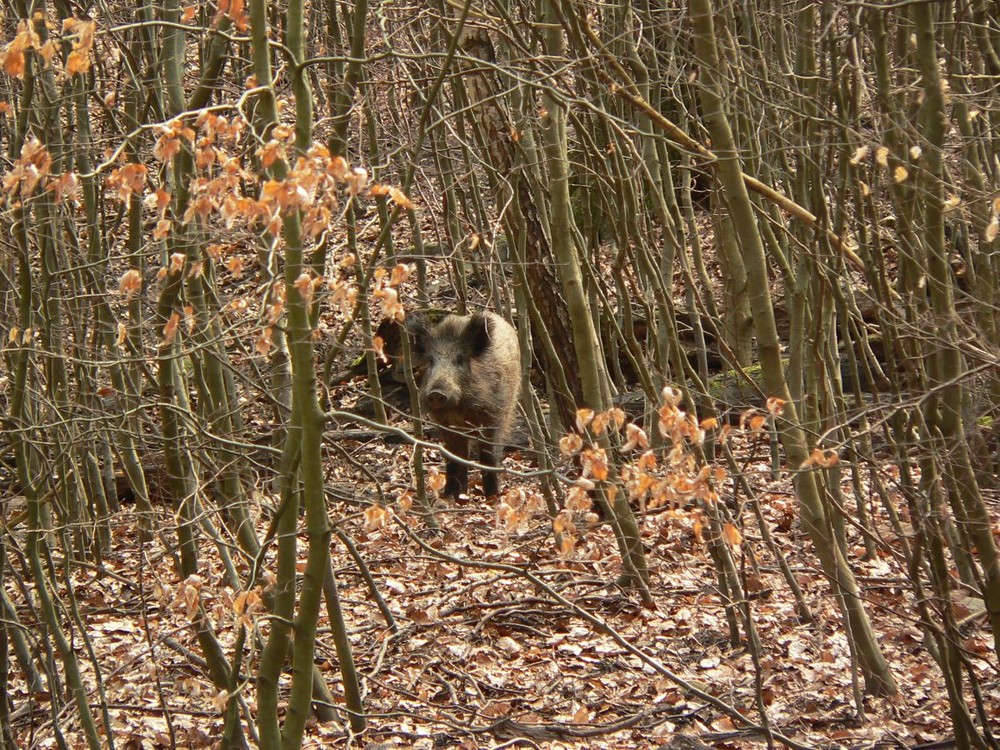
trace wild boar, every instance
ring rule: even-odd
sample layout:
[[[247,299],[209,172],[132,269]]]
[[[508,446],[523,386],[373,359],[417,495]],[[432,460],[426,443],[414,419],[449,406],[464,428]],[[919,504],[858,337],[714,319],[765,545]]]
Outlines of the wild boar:
[[[520,391],[521,371],[519,345],[516,331],[507,321],[492,312],[478,312],[471,315],[448,315],[432,326],[424,317],[416,316],[406,323],[412,344],[413,369],[418,385],[421,411],[441,428],[442,443],[448,451],[466,460],[473,457],[473,445],[478,443],[478,462],[495,470],[483,472],[483,492],[488,497],[497,496],[499,487],[498,469],[503,444],[510,432]],[[447,458],[445,494],[453,496],[468,492],[468,465]]]

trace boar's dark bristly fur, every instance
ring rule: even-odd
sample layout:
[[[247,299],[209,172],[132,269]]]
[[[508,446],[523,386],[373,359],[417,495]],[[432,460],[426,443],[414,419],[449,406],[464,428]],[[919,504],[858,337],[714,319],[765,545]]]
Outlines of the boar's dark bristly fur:
[[[423,414],[441,427],[442,441],[448,451],[464,459],[472,459],[472,443],[479,443],[478,461],[485,466],[498,467],[503,443],[509,434],[519,395],[521,379],[520,353],[516,331],[506,320],[490,312],[480,312],[468,316],[448,315],[432,326],[418,316],[407,323],[412,343],[413,369],[418,383],[420,404]],[[447,459],[445,494],[454,496],[468,492],[468,466],[461,462]],[[484,495],[498,495],[499,481],[496,471],[483,472]]]

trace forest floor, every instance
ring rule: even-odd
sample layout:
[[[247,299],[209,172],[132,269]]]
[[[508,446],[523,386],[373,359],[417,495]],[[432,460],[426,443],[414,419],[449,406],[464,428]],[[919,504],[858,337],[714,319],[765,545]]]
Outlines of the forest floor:
[[[502,502],[486,502],[477,490],[460,502],[438,500],[434,511],[445,533],[432,536],[411,503],[411,448],[346,425],[329,425],[326,447],[328,507],[336,531],[353,541],[392,617],[389,623],[344,543],[335,535],[330,547],[368,715],[367,732],[353,738],[345,720],[308,724],[306,747],[413,748],[669,748],[676,750],[767,748],[765,724],[797,748],[949,747],[951,718],[941,670],[926,650],[907,571],[894,541],[880,541],[869,560],[858,528],[847,526],[848,549],[878,639],[900,689],[894,697],[868,697],[852,659],[839,607],[800,523],[788,473],[774,479],[766,433],[734,433],[732,450],[754,497],[723,495],[739,528],[739,539],[728,538],[749,603],[727,611],[708,544],[709,522],[695,506],[660,508],[640,515],[654,609],[615,584],[622,572],[615,538],[606,524],[578,528],[573,554],[560,554],[527,450],[506,455]],[[144,540],[132,505],[111,518],[112,542],[100,565],[75,566],[68,575],[80,613],[73,641],[94,712],[107,711],[116,749],[215,748],[222,734],[225,699],[211,684],[191,622],[194,602],[202,602],[230,659],[242,626],[251,626],[242,673],[255,675],[268,617],[226,586],[221,557],[203,543],[200,577],[179,581],[172,509],[160,505],[151,527],[165,532]],[[75,709],[66,695],[56,717],[46,691],[32,693],[14,662],[8,687],[18,748],[85,747]],[[961,645],[968,669],[975,672],[995,737],[1000,735],[1000,680],[992,656],[992,640],[977,601],[953,603],[965,637]],[[339,663],[324,608],[320,614],[317,662],[339,701],[342,696]],[[862,485],[876,540],[899,539],[875,492]],[[277,500],[259,480],[253,494],[258,536],[264,538]],[[44,650],[22,591],[8,573],[5,584],[35,645]],[[812,620],[804,622],[778,564],[780,558],[790,567]],[[254,726],[256,690],[252,678],[240,690],[244,726]],[[363,398],[363,381],[343,385],[337,404]],[[842,501],[851,509],[858,502],[845,465]],[[772,540],[769,546],[758,525],[752,506],[756,502]],[[907,529],[906,502],[894,494],[890,498]],[[994,520],[1000,516],[1000,498],[988,496]],[[273,569],[273,544],[259,570]],[[237,571],[245,578],[250,563],[237,558]],[[67,581],[59,572],[60,595],[65,602]],[[751,639],[744,628],[748,614],[756,631]],[[224,542],[235,558],[237,546],[231,535]],[[291,673],[284,673],[281,690],[287,696]],[[435,450],[424,459],[440,467]],[[6,565],[23,572],[23,559]],[[703,695],[684,690],[678,679]],[[226,534],[221,517],[212,520]]]
[[[734,647],[705,538],[706,520],[692,508],[661,509],[642,518],[655,609],[644,608],[634,594],[616,587],[620,558],[607,524],[582,531],[573,556],[559,555],[544,508],[531,506],[535,480],[515,473],[534,469],[520,452],[506,456],[507,508],[530,498],[519,516],[474,496],[435,507],[445,534],[431,537],[415,512],[391,489],[409,486],[409,447],[376,441],[330,443],[328,484],[346,499],[329,507],[337,529],[353,539],[395,621],[390,628],[344,545],[334,537],[332,555],[369,715],[368,732],[351,740],[344,721],[307,726],[307,747],[422,748],[754,748],[767,746],[765,736],[704,699],[684,694],[666,670],[760,725],[763,705],[771,728],[805,748],[948,747],[950,717],[942,674],[923,647],[916,609],[895,551],[884,544],[869,561],[853,528],[850,549],[871,618],[900,689],[895,697],[855,699],[854,671],[838,608],[796,517],[795,501],[787,482],[772,480],[766,447],[743,437],[744,468],[779,553],[789,563],[815,621],[805,625],[746,504],[735,510],[744,517],[743,544],[734,548],[760,645],[758,664],[743,641]],[[222,733],[224,696],[218,696],[205,672],[190,618],[191,602],[201,598],[227,649],[231,649],[242,621],[267,634],[266,616],[237,617],[218,557],[206,553],[199,579],[179,581],[170,562],[172,533],[142,543],[134,513],[128,507],[112,519],[113,543],[100,568],[75,567],[70,577],[93,652],[88,654],[78,633],[73,640],[90,687],[97,664],[117,748],[213,748]],[[85,746],[70,702],[54,720],[47,695],[30,696],[16,665],[10,682],[14,732],[22,748],[59,748],[55,725],[70,748]],[[995,734],[1000,733],[1000,679],[989,665],[992,643],[982,617],[971,616],[963,627],[966,662],[977,672]],[[339,664],[323,611],[316,659],[339,697]],[[241,688],[245,719],[255,716],[255,685],[249,680]],[[254,675],[259,654],[251,637],[243,668]],[[867,497],[877,533],[888,520],[878,504]],[[601,620],[606,630],[582,618],[575,606]],[[261,509],[258,520],[262,539],[269,515]],[[260,508],[272,508],[277,500],[260,494]],[[88,698],[97,712],[103,697],[94,690]],[[157,527],[175,523],[167,507]],[[528,571],[545,585],[537,586],[519,571]],[[644,662],[625,643],[649,657]]]

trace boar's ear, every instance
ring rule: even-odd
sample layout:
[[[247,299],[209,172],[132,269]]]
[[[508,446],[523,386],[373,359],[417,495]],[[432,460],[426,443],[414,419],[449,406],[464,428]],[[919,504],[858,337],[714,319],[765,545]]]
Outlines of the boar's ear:
[[[489,317],[482,313],[475,313],[470,318],[465,330],[463,337],[469,343],[473,356],[480,355],[490,347],[492,333],[491,324]]]

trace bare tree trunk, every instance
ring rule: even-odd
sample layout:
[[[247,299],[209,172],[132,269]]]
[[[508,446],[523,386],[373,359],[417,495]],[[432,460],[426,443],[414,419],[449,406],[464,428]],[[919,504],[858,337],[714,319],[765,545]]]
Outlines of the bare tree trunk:
[[[893,694],[897,688],[863,606],[859,588],[851,570],[832,536],[812,469],[803,468],[810,453],[785,381],[767,271],[767,262],[739,161],[739,152],[725,115],[719,81],[718,57],[711,0],[689,0],[688,11],[696,33],[694,38],[702,86],[700,91],[705,121],[710,131],[718,161],[716,171],[731,211],[746,265],[751,308],[758,337],[760,361],[767,395],[781,400],[784,408],[779,420],[781,438],[789,465],[798,472],[795,483],[805,528],[814,544],[824,570],[842,603],[850,634],[855,644],[868,691],[874,695]]]
[[[974,541],[985,577],[983,596],[993,633],[995,653],[1000,660],[1000,558],[992,531],[989,512],[984,502],[970,458],[962,419],[964,359],[960,349],[957,327],[959,316],[955,309],[952,276],[945,247],[944,217],[945,197],[945,179],[942,152],[948,123],[931,6],[920,5],[913,8],[917,39],[917,57],[922,75],[924,96],[923,109],[924,133],[928,146],[921,153],[926,165],[926,180],[923,186],[924,230],[922,235],[927,246],[929,288],[935,340],[941,344],[930,360],[930,385],[936,395],[926,401],[925,418],[929,427],[941,437],[940,446],[947,451],[943,461],[954,471],[956,491],[948,496],[953,498],[953,510]]]
[[[591,317],[591,311],[584,287],[580,261],[575,243],[569,195],[565,124],[565,112],[560,102],[547,93],[543,97],[543,145],[548,173],[550,234],[561,286],[570,314],[575,357],[583,391],[582,405],[605,412],[612,407],[608,376],[600,342]],[[649,604],[653,603],[647,587],[649,575],[637,522],[625,492],[615,491],[611,523],[615,524],[628,584],[639,589]],[[544,13],[548,25],[543,35],[546,54],[556,60],[566,56],[562,30],[558,23],[559,15],[554,5],[558,0],[547,0]],[[598,436],[605,450],[612,448],[608,436]]]

